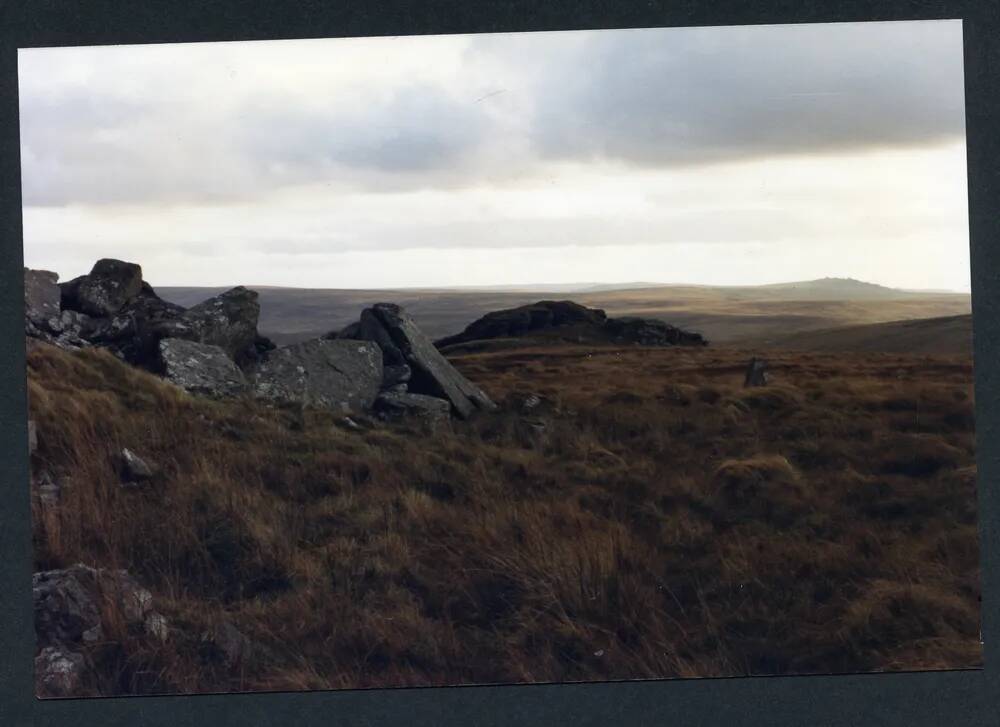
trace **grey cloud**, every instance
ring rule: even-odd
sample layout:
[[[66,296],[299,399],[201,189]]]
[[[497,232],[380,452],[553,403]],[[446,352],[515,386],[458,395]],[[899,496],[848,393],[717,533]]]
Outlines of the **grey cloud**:
[[[237,129],[238,141],[244,153],[253,158],[263,171],[280,169],[297,178],[310,179],[333,167],[406,174],[429,172],[458,165],[482,143],[490,128],[490,119],[481,111],[448,95],[442,88],[427,84],[412,84],[398,89],[386,100],[367,94],[351,105],[325,104],[318,108],[298,106],[277,95],[249,102],[239,116],[250,120]]]
[[[487,223],[476,220],[444,221],[410,226],[403,220],[369,220],[342,227],[332,234],[317,234],[297,239],[272,234],[242,240],[242,250],[285,256],[325,256],[336,253],[375,252],[421,248],[436,250],[475,248],[479,249],[544,248],[571,246],[586,248],[613,245],[623,249],[638,245],[705,244],[724,245],[737,241],[795,242],[810,246],[825,246],[833,240],[855,238],[869,227],[871,221],[844,214],[836,220],[819,219],[805,210],[738,208],[679,211],[658,219],[601,217],[537,219],[532,218],[492,219]],[[880,233],[883,238],[903,237],[916,231],[934,228],[936,220],[921,219]]]
[[[532,138],[541,155],[559,158],[607,157],[652,166],[695,164],[786,153],[839,151],[877,146],[917,145],[958,138],[965,132],[961,34],[958,23],[871,23],[858,25],[774,26],[654,32],[599,33],[547,67],[534,93],[537,99]]]
[[[303,88],[281,93],[266,84],[218,104],[183,92],[198,63],[181,64],[172,78],[164,64],[132,69],[98,62],[97,81],[66,94],[45,93],[44,70],[37,70],[21,97],[22,163],[26,206],[116,203],[198,204],[254,199],[286,186],[311,182],[376,192],[508,183],[543,172],[547,161],[605,158],[643,166],[697,165],[756,156],[928,143],[962,136],[963,122],[960,27],[954,23],[904,23],[474,36],[461,73],[465,89],[482,88],[476,98],[459,96],[454,80],[418,82],[401,77],[394,85],[325,95],[317,88],[303,103]],[[115,76],[128,74],[133,96],[116,92]]]

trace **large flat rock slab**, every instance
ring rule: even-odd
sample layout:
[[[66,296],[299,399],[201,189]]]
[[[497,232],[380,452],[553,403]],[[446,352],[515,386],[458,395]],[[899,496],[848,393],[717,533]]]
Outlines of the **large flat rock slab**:
[[[389,348],[394,357],[397,350],[411,370],[411,375],[408,385],[408,392],[446,399],[460,417],[467,418],[479,410],[491,410],[497,407],[482,389],[458,372],[419,328],[410,316],[398,304],[380,303],[362,312],[361,335]]]
[[[270,351],[251,377],[253,392],[256,397],[278,403],[297,404],[343,412],[363,410],[371,406],[379,392],[383,376],[382,353],[377,345],[368,341],[333,339],[316,339]]]
[[[217,346],[181,339],[167,338],[159,341],[159,351],[164,378],[194,394],[217,398],[221,398],[239,395],[247,390],[248,383],[243,373],[223,349]]]

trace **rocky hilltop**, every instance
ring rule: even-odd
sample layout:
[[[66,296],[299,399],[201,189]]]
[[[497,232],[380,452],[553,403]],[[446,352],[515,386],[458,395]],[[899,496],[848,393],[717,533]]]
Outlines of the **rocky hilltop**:
[[[592,343],[601,342],[624,343],[649,346],[706,345],[707,341],[698,333],[686,331],[656,319],[636,317],[609,318],[604,310],[586,307],[571,301],[540,301],[533,304],[492,312],[469,324],[462,333],[440,339],[435,343],[439,348],[491,339],[536,336]]]
[[[25,269],[25,335],[69,350],[98,345],[107,349],[122,360],[156,374],[194,394],[218,398],[248,396],[279,404],[320,407],[345,413],[370,410],[385,419],[408,415],[441,419],[453,414],[465,418],[479,410],[495,408],[488,395],[453,368],[401,307],[383,302],[362,311],[360,320],[346,331],[279,348],[257,331],[260,308],[257,292],[238,286],[188,308],[163,300],[143,278],[139,264],[102,258],[88,274],[60,284],[56,272]]]

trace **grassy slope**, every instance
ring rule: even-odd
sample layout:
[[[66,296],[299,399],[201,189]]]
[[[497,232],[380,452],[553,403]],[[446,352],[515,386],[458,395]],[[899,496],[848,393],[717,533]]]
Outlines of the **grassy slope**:
[[[68,354],[42,346],[29,353],[31,408],[41,433],[36,465],[71,478],[61,510],[34,509],[37,569],[83,562],[130,569],[152,592],[176,631],[166,645],[125,632],[91,649],[103,677],[88,689],[105,694],[311,688],[967,667],[980,664],[971,365],[967,357],[781,354],[771,359],[776,383],[758,391],[740,388],[745,352],[725,349],[592,349],[572,347],[470,354],[454,362],[499,400],[530,390],[551,398],[559,409],[531,416],[549,422],[541,437],[524,418],[503,412],[435,434],[393,427],[350,433],[315,411],[301,430],[296,417],[249,402],[216,403],[195,399],[98,351]],[[199,634],[225,618],[264,647],[233,670],[199,643]],[[113,457],[125,445],[162,465],[162,474],[139,490],[118,487]]]
[[[972,315],[953,316],[834,328],[804,332],[757,341],[760,345],[795,350],[828,351],[862,351],[896,353],[933,354],[958,354],[972,351]]]
[[[588,306],[604,308],[611,315],[635,315],[659,317],[672,324],[700,331],[714,342],[725,342],[753,336],[775,336],[808,330],[927,317],[965,314],[971,312],[969,295],[904,293],[896,291],[852,295],[851,291],[828,292],[781,287],[730,288],[686,286],[661,286],[647,289],[606,290],[590,293],[560,293],[493,291],[433,291],[310,290],[281,288],[260,288],[262,332],[280,342],[299,340],[340,328],[356,320],[362,308],[384,299],[398,302],[410,312],[429,336],[437,338],[456,333],[487,312],[547,299],[571,299]],[[223,289],[157,288],[166,299],[190,306]]]

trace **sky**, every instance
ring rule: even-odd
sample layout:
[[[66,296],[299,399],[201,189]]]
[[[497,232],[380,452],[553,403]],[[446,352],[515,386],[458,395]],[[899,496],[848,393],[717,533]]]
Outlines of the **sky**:
[[[631,282],[743,285],[846,276],[901,288],[970,290],[961,21],[869,23],[618,30],[23,49],[18,55],[25,266],[57,271],[63,281],[87,272],[99,257],[113,257],[141,263],[146,280],[155,285],[275,285],[318,288],[370,288]]]

